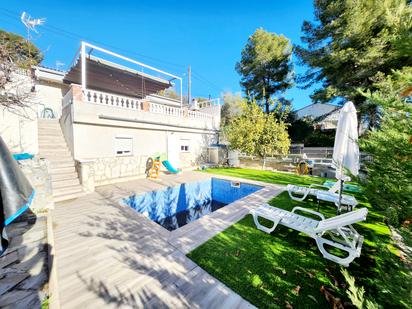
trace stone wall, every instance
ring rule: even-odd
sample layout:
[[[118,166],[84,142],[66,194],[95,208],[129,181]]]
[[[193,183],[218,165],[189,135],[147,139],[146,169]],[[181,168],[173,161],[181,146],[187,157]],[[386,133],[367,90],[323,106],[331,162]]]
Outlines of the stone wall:
[[[80,178],[80,182],[85,190],[85,191],[90,192],[94,191],[95,186],[103,185],[135,179],[146,177],[145,172],[146,166],[146,162],[149,156],[145,155],[140,155],[136,156],[114,157],[106,158],[102,158],[87,160],[76,160],[76,170]],[[182,169],[186,170],[195,168],[197,163],[193,161],[193,158],[190,153],[180,155]],[[165,172],[166,170],[162,164],[161,167],[161,171]]]
[[[33,187],[36,191],[34,199],[32,204],[30,208],[35,213],[43,212],[54,207],[52,192],[51,176],[48,172],[48,161],[43,159],[34,158],[34,159],[18,161],[21,168],[23,172]]]

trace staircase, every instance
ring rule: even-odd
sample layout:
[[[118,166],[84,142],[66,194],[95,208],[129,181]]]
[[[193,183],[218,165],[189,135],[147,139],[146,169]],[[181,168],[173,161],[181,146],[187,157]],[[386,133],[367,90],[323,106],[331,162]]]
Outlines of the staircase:
[[[50,169],[49,171],[51,175],[53,195],[54,202],[57,202],[76,198],[85,194],[81,185],[76,171],[75,170],[75,163],[71,153],[68,147],[61,129],[59,121],[56,119],[38,119],[39,156],[46,159],[50,162]]]

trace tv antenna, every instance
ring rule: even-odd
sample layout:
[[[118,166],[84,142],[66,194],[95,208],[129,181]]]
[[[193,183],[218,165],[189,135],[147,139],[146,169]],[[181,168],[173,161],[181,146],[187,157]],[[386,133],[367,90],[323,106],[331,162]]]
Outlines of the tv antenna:
[[[65,66],[65,63],[61,62],[62,61],[57,60],[55,65],[56,69],[56,70],[60,70],[60,68]]]
[[[28,34],[30,30],[31,30],[37,33],[39,32],[36,30],[36,26],[39,26],[44,24],[46,19],[44,18],[35,19],[33,18],[25,12],[23,12],[21,16],[21,20],[24,25],[26,27]]]
[[[24,12],[23,12],[21,16],[21,20],[22,22],[26,28],[27,35],[28,53],[29,60],[31,59],[30,40],[30,31],[34,31],[35,33],[39,33],[36,29],[36,27],[44,24],[46,19],[44,18],[33,19],[28,13]]]

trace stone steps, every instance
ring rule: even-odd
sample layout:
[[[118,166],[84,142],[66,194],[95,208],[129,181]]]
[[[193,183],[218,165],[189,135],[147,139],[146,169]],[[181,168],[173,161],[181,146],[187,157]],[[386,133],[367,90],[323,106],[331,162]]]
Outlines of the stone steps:
[[[79,184],[78,186],[74,186],[56,189],[53,196],[54,196],[54,201],[57,202],[73,199],[80,197],[86,194],[83,190],[83,189]]]
[[[53,195],[54,202],[62,201],[79,197],[85,194],[81,185],[75,169],[75,163],[66,142],[59,123],[58,120],[39,119],[38,125],[39,147],[39,151],[40,157],[46,158],[50,163],[50,171],[52,183]]]
[[[52,186],[53,190],[67,187],[80,185],[79,179],[77,178],[74,178],[70,179],[55,180],[52,182]]]
[[[52,174],[53,180],[53,181],[70,180],[68,179],[78,178],[78,176],[76,172],[69,172],[65,173],[58,173]]]
[[[70,166],[62,167],[53,168],[53,166],[51,166],[50,172],[52,176],[52,180],[53,180],[53,176],[57,174],[61,174],[74,173],[76,172],[74,166]],[[51,164],[53,164],[52,162]]]

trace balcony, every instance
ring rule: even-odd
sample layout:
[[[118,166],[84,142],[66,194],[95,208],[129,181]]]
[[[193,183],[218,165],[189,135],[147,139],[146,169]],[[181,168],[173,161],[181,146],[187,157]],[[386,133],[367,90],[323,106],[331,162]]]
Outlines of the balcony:
[[[87,89],[83,92],[80,86],[73,84],[63,99],[63,111],[70,106],[73,122],[119,126],[129,125],[138,128],[138,124],[143,125],[148,128],[162,127],[168,129],[167,127],[175,127],[175,129],[188,130],[202,130],[215,131],[220,129],[220,106],[218,102],[214,101],[203,103],[197,111],[191,110],[186,107],[177,107],[181,102],[164,97],[156,96],[148,96],[144,99],[140,99],[96,90]]]

